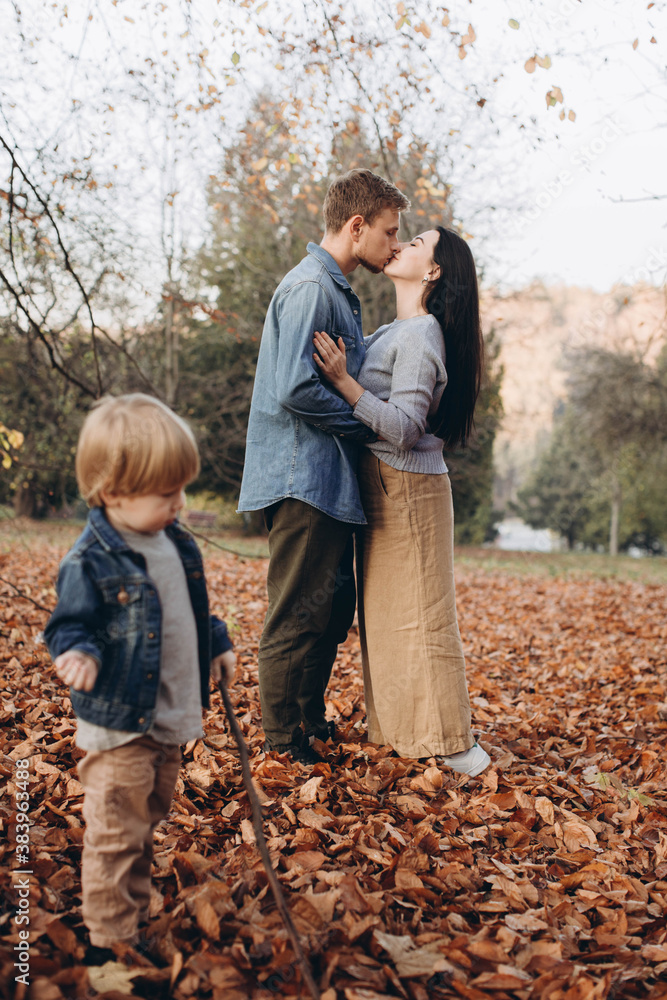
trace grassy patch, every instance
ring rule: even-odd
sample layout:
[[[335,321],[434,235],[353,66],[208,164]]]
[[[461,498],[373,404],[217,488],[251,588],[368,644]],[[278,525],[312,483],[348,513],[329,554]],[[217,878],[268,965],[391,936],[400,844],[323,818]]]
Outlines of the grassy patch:
[[[84,521],[48,519],[44,520],[32,520],[22,517],[7,516],[0,518],[0,552],[6,552],[10,549],[22,547],[28,551],[33,552],[43,546],[53,546],[67,550],[74,542],[83,529]]]
[[[247,535],[237,529],[192,529],[204,556],[213,555],[217,550],[229,551],[246,558],[268,558],[268,540],[266,536],[253,536]]]
[[[49,519],[43,520],[34,520],[12,517],[0,517],[0,554],[21,546],[28,552],[34,553],[44,546],[60,549],[63,553],[71,547],[83,529],[85,521]],[[230,551],[247,558],[261,558],[268,557],[268,542],[265,536],[247,536],[239,526],[234,527],[198,528],[192,529],[204,554],[208,555],[220,550]]]
[[[603,554],[585,553],[550,553],[510,551],[491,548],[457,547],[455,551],[455,566],[490,573],[565,579],[615,579],[663,586],[667,585],[667,558],[661,557],[638,559],[623,555],[613,558]],[[56,520],[32,521],[27,518],[0,517],[0,553],[21,545],[32,552],[44,545],[56,547],[64,552],[71,546],[83,528],[84,521]],[[247,535],[238,522],[242,520],[236,514],[237,521],[212,528],[193,528],[204,555],[211,555],[220,550],[231,551],[245,558],[268,558],[268,542],[266,536]]]
[[[667,558],[659,557],[637,559],[623,555],[612,557],[604,554],[588,553],[551,553],[511,551],[489,548],[458,547],[455,553],[455,564],[494,573],[504,573],[520,576],[534,576],[567,579],[585,578],[614,579],[659,585],[667,585]]]

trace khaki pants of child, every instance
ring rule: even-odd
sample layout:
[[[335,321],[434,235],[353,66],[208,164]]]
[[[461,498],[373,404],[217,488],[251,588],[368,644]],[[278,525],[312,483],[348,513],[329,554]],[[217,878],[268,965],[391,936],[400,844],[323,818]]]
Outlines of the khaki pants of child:
[[[86,823],[82,861],[82,914],[93,945],[106,948],[119,941],[130,941],[136,936],[139,922],[147,917],[150,898],[153,835],[157,826],[169,811],[181,760],[180,747],[160,744],[147,735],[110,750],[88,752],[78,765],[79,778],[84,789],[83,815]]]

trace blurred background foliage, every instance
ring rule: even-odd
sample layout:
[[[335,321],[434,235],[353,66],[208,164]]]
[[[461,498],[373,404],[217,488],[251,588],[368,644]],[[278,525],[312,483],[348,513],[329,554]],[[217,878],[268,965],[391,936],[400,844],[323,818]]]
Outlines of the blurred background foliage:
[[[522,19],[500,23],[484,59],[476,59],[475,4],[458,11],[416,0],[411,5],[334,0],[309,4],[306,17],[298,4],[270,5],[257,0],[202,2],[148,0],[138,8],[92,0],[83,12],[58,0],[38,0],[28,7],[14,4],[5,25],[8,41],[0,99],[0,502],[29,517],[81,511],[72,465],[78,430],[92,400],[107,392],[149,391],[161,397],[192,423],[201,446],[203,472],[194,487],[196,501],[229,512],[238,494],[255,366],[265,311],[280,279],[322,235],[321,203],[331,178],[355,166],[367,166],[397,183],[412,201],[402,236],[441,222],[470,237],[483,279],[485,240],[498,217],[515,218],[520,196],[513,183],[513,168],[525,150],[558,138],[577,118],[566,94],[548,82],[571,41],[568,19],[536,0]],[[512,508],[531,526],[550,529],[571,548],[663,550],[667,539],[667,352],[643,354],[586,347],[568,359],[569,382],[550,434]],[[493,511],[494,441],[502,416],[498,333],[487,329],[487,366],[471,447],[446,455],[454,490],[457,542],[474,545],[489,541],[505,511]],[[363,304],[365,333],[394,318],[393,290],[388,280],[358,270],[351,280]],[[505,72],[518,68],[529,101],[515,111],[495,99]],[[609,58],[604,46],[577,56],[600,73]],[[532,55],[539,35],[541,56]]]
[[[207,233],[199,249],[181,263],[178,280],[166,282],[156,321],[141,328],[123,330],[116,344],[101,339],[96,346],[75,325],[57,341],[61,367],[71,371],[70,358],[76,360],[77,385],[48,363],[48,350],[38,336],[24,333],[9,321],[2,326],[0,406],[4,421],[25,434],[24,444],[0,489],[0,499],[20,514],[40,516],[77,505],[73,461],[78,431],[93,394],[85,389],[99,380],[107,392],[155,391],[186,417],[196,431],[202,455],[202,473],[192,489],[219,495],[225,502],[237,497],[243,468],[245,436],[257,356],[265,314],[272,295],[283,274],[303,257],[307,242],[321,238],[321,205],[329,182],[337,175],[359,165],[381,171],[381,157],[360,122],[352,123],[332,147],[328,174],[314,181],[308,164],[289,161],[290,133],[281,121],[281,104],[265,93],[256,100],[236,142],[225,153],[222,165],[209,182]],[[487,368],[476,418],[477,434],[470,449],[445,456],[452,474],[458,541],[479,544],[493,537],[493,440],[501,414],[498,348],[491,334],[487,339]],[[402,173],[401,186],[413,203],[410,226],[416,230],[452,220],[446,197],[447,187],[424,148],[419,148]],[[367,334],[395,316],[394,291],[389,281],[360,269],[350,277],[364,307],[364,329]],[[267,174],[266,163],[285,159],[290,168]]]

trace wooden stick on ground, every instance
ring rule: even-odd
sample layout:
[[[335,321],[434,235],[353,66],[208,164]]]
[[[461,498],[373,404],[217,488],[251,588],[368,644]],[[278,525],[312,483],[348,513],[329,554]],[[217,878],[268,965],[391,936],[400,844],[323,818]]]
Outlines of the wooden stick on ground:
[[[274,898],[292,944],[304,981],[314,1000],[320,1000],[320,992],[313,978],[309,964],[303,950],[289,911],[279,882],[273,869],[263,830],[263,820],[260,801],[253,785],[248,752],[241,730],[237,721],[225,682],[221,679],[218,685],[230,726],[239,750],[244,784],[252,808],[252,821],[258,850],[265,868]]]

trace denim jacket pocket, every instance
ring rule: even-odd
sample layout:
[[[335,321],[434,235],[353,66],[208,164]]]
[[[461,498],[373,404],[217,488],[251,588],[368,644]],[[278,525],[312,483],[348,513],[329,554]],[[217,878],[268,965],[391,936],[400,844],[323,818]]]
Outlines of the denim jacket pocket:
[[[129,679],[136,650],[141,643],[141,637],[145,626],[143,597],[145,586],[141,578],[119,576],[100,579],[98,584],[104,603],[104,619],[95,636],[96,642],[103,652],[103,660],[92,695],[113,702],[121,700]]]
[[[108,639],[112,641],[121,639],[125,636],[138,632],[142,626],[142,617],[144,584],[141,578],[116,577],[104,579],[99,582],[99,587],[104,599]]]

